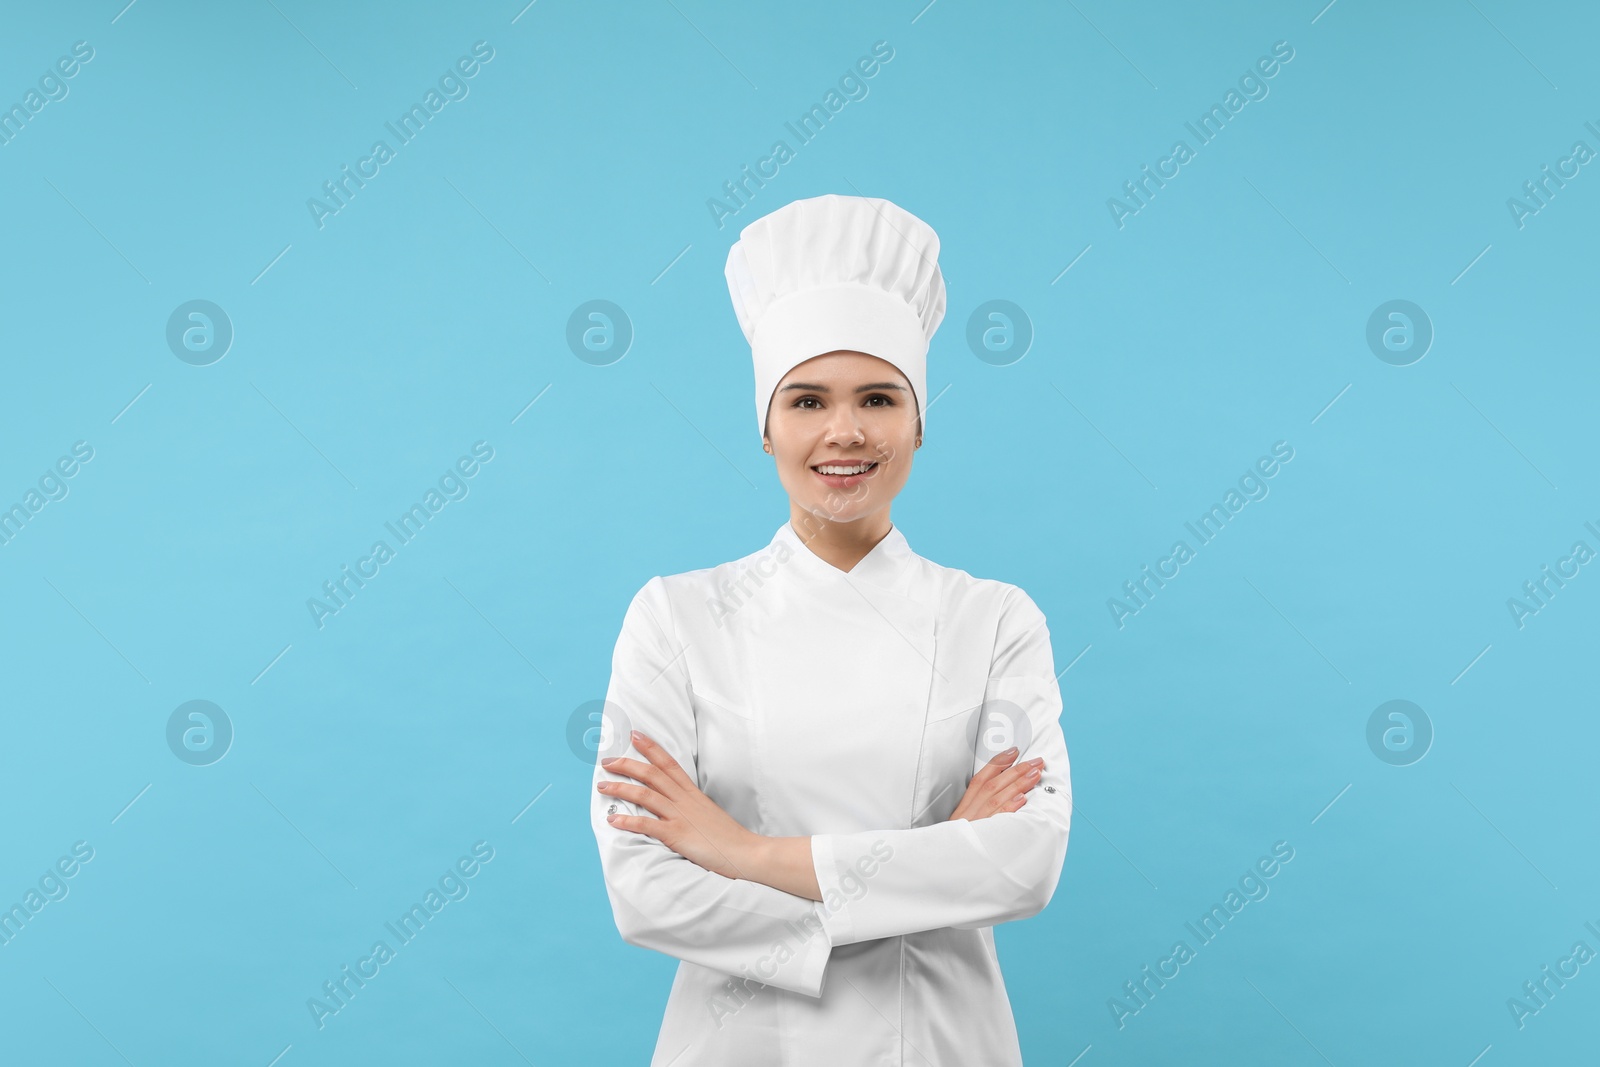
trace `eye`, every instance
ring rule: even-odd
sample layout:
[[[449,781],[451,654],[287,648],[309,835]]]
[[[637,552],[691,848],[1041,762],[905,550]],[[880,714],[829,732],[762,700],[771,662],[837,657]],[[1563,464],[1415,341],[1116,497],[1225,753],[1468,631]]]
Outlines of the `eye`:
[[[806,407],[808,402],[817,403],[820,407],[820,399],[814,395],[803,395],[795,401],[793,406],[797,408]]]
[[[886,394],[877,393],[875,394],[870,394],[865,398],[865,402],[869,405],[876,406],[894,406],[894,399]],[[880,400],[883,401],[884,405],[873,405],[872,402]]]

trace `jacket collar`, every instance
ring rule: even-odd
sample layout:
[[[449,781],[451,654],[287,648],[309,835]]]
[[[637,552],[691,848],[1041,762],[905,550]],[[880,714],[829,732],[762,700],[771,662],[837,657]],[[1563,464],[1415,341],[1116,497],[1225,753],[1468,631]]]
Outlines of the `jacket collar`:
[[[847,573],[824,560],[809,548],[790,522],[785,522],[777,531],[772,542],[773,546],[785,544],[808,575],[815,575],[819,580],[832,581],[866,582],[887,589],[896,589],[907,562],[915,555],[897,525],[892,524],[888,533]]]

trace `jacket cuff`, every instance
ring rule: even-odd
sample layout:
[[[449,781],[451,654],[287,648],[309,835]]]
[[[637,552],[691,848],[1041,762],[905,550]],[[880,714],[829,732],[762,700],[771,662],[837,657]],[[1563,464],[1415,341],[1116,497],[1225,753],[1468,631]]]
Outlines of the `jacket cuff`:
[[[841,888],[840,874],[836,858],[835,835],[821,834],[810,836],[813,866],[822,898],[818,905],[824,931],[831,945],[850,944],[856,942],[848,898]]]
[[[795,991],[810,997],[821,998],[827,963],[831,956],[832,940],[826,929],[825,920],[811,940],[807,941],[798,974],[798,985]],[[822,919],[822,910],[819,904],[816,910],[817,918]]]

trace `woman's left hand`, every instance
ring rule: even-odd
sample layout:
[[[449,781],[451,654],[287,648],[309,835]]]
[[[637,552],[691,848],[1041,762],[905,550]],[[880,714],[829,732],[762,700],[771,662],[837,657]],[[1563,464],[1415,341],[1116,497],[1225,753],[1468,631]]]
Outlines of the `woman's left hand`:
[[[737,822],[697,787],[687,773],[657,742],[635,731],[632,736],[635,745],[649,763],[620,757],[601,761],[607,772],[639,780],[643,785],[603,781],[597,784],[598,792],[634,803],[655,814],[656,818],[618,814],[608,816],[608,821],[620,829],[647,834],[707,870],[733,879],[751,877],[741,869],[760,837]]]

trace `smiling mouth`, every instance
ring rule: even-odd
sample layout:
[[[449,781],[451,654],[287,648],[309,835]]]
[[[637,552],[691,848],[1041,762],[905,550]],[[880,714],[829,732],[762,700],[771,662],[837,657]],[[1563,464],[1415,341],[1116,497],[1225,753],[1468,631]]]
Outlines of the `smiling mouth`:
[[[840,490],[851,489],[875,477],[879,467],[879,462],[863,460],[849,463],[833,462],[814,465],[810,468],[829,489]]]
[[[830,463],[815,465],[810,469],[823,476],[836,477],[842,477],[857,476],[869,473],[878,466],[877,461],[864,461],[850,464]]]

